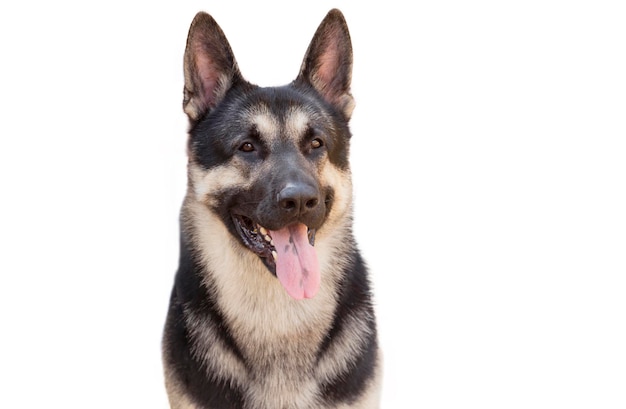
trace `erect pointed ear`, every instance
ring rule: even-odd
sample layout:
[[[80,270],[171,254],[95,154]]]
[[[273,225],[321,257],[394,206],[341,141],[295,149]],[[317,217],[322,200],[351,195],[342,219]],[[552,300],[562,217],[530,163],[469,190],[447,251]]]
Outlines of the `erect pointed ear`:
[[[322,97],[345,115],[346,119],[350,118],[354,105],[354,100],[350,92],[352,69],[352,49],[350,37],[347,25],[342,13],[336,9],[332,9],[326,16],[318,28],[307,50],[296,82],[306,82],[313,86]]]
[[[223,32],[212,17],[208,13],[198,12],[190,26],[184,58],[184,73],[185,79],[183,109],[191,121],[195,121],[218,104],[232,85],[241,78],[232,50]]]

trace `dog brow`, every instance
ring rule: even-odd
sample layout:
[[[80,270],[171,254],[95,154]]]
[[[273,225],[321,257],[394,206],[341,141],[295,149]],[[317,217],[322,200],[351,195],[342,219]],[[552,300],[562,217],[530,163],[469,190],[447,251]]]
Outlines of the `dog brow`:
[[[292,135],[298,139],[304,136],[310,126],[310,122],[311,118],[309,114],[303,110],[298,108],[292,108],[288,114],[286,118],[286,123],[285,125],[287,134]]]
[[[277,137],[280,131],[280,126],[278,118],[267,109],[263,109],[260,107],[251,114],[251,122],[256,128],[261,135],[267,140],[271,140]]]

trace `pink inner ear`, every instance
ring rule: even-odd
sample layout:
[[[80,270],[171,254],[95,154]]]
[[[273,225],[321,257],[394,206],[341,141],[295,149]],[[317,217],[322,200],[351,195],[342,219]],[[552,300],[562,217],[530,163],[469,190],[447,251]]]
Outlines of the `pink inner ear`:
[[[206,107],[215,107],[216,89],[219,84],[219,76],[216,69],[213,60],[207,56],[205,52],[200,51],[195,54],[196,61],[195,62],[198,75],[202,85],[203,94],[201,98]]]
[[[333,90],[333,81],[337,75],[339,56],[337,40],[332,37],[327,43],[323,53],[319,58],[320,63],[317,72],[317,76],[321,83],[320,85],[327,97],[333,99],[336,90]]]

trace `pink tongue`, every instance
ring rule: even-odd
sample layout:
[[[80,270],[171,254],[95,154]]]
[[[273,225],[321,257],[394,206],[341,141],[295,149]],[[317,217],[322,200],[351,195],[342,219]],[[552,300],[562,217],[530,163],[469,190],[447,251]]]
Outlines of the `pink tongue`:
[[[299,223],[284,228],[277,231],[270,231],[277,253],[276,268],[276,273],[279,280],[289,295],[295,299],[310,298],[314,297],[319,289],[320,281],[319,265],[315,248],[310,245],[307,234],[307,226],[303,224]]]

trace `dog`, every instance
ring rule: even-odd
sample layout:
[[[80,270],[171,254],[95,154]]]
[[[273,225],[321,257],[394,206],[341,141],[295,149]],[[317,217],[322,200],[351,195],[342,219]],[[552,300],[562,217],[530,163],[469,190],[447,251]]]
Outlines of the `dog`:
[[[165,384],[172,409],[269,409],[378,408],[382,369],[371,290],[366,265],[356,245],[352,229],[352,186],[349,162],[350,120],[354,105],[351,93],[352,49],[348,28],[342,13],[334,8],[325,16],[306,51],[297,79],[283,87],[259,87],[243,79],[225,34],[210,15],[200,11],[190,26],[184,57],[184,91],[183,108],[189,119],[188,154],[188,188],[181,210],[180,258],[172,292],[162,340]]]

